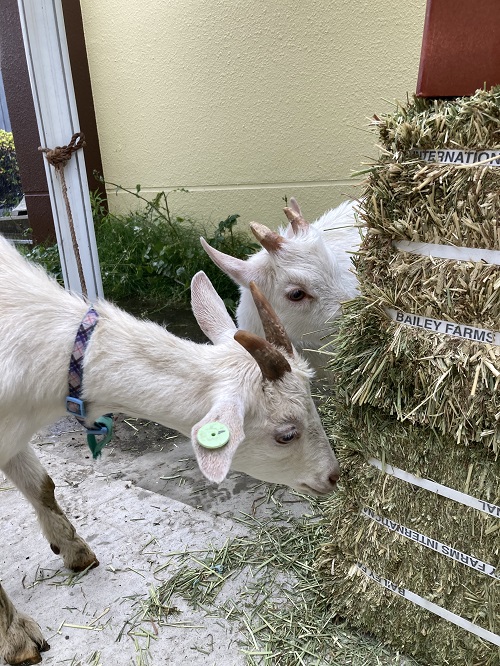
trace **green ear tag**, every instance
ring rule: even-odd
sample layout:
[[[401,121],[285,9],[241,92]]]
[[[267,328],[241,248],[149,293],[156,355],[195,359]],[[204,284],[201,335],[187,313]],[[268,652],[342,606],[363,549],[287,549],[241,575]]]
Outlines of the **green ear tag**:
[[[200,445],[201,446],[208,449],[215,449],[223,447],[228,443],[230,436],[230,432],[227,426],[219,422],[211,422],[202,426],[198,431],[197,436],[197,440]]]

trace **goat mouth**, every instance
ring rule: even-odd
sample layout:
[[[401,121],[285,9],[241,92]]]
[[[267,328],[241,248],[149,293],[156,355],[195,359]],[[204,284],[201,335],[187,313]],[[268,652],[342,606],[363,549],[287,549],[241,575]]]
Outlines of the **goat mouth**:
[[[337,490],[337,484],[331,486],[328,490],[322,489],[320,490],[309,485],[309,484],[301,482],[299,486],[302,492],[304,492],[309,495],[317,497],[325,497],[329,495],[333,492]]]

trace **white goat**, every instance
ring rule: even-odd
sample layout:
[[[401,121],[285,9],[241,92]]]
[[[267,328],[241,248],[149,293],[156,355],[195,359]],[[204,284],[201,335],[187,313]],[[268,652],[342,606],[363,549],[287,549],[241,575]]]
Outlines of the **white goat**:
[[[274,313],[257,289],[253,289],[268,340],[236,328],[207,277],[201,271],[192,280],[192,305],[199,324],[214,345],[202,345],[175,337],[157,324],[138,320],[104,300],[95,304],[99,319],[85,351],[82,396],[88,410],[88,424],[104,413],[119,412],[156,421],[191,437],[200,469],[211,481],[222,482],[231,467],[261,479],[285,484],[316,496],[332,492],[339,475],[339,468],[310,395],[308,364],[295,353]],[[68,368],[77,330],[89,306],[83,299],[65,291],[40,268],[28,263],[4,239],[0,239],[0,467],[34,507],[43,532],[54,552],[61,555],[66,566],[77,571],[98,564],[95,554],[77,534],[54,498],[54,483],[39,462],[28,442],[35,432],[65,414],[65,399],[68,392]],[[39,663],[40,652],[48,648],[36,622],[16,609],[0,585],[0,655],[10,664]],[[201,447],[196,438],[200,427],[216,420],[228,426],[231,438],[223,448],[214,451]]]
[[[352,270],[351,254],[356,251],[360,241],[359,229],[355,227],[354,204],[350,200],[329,211],[312,224],[306,222],[296,201],[292,197],[289,208],[284,209],[291,224],[275,233],[262,224],[251,223],[251,230],[263,248],[246,260],[234,258],[213,248],[202,238],[201,243],[216,265],[239,285],[241,294],[237,312],[237,320],[240,327],[261,335],[262,327],[248,286],[252,280],[260,287],[281,321],[294,346],[300,349],[317,350],[325,344],[325,337],[331,328],[330,323],[341,314],[341,302],[354,298],[358,292],[357,278]],[[317,369],[325,364],[324,356],[318,353],[306,355]]]

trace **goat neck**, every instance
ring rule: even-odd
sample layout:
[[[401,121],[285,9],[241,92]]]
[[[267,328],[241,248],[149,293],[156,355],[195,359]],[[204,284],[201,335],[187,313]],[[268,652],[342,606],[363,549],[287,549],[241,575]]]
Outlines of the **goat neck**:
[[[245,372],[257,379],[259,375],[257,367],[233,339],[214,346],[199,344],[175,336],[157,324],[138,320],[108,303],[97,304],[100,315],[100,321],[89,344],[84,369],[83,395],[89,406],[89,420],[100,413],[111,412],[152,419],[188,435],[196,422],[204,416],[221,393],[232,394]]]

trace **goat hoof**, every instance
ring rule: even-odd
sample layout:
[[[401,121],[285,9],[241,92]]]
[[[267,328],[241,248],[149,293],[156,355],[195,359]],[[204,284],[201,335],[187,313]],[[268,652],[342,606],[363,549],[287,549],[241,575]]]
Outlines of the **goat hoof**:
[[[80,572],[90,568],[93,568],[99,565],[96,555],[80,537],[76,536],[76,538],[66,544],[61,544],[62,548],[62,556],[65,567],[75,572]]]
[[[40,663],[43,659],[38,651],[34,655],[20,661],[7,661],[7,664],[14,666],[27,666]]]
[[[99,562],[93,553],[90,559],[88,556],[83,562],[79,562],[68,566],[71,570],[76,572],[80,572],[88,568],[94,568],[98,566]],[[60,556],[60,548],[54,544],[50,543],[50,547],[53,553]]]
[[[50,649],[50,645],[44,640],[42,644],[39,648],[39,651],[42,652],[48,651]]]
[[[95,568],[99,565],[99,561],[94,556],[94,559],[88,562],[76,565],[71,567],[71,570],[75,572],[79,572],[83,571],[87,569],[91,569]]]
[[[7,663],[13,666],[29,666],[40,663],[42,660],[42,658],[39,651],[35,648],[32,654],[26,657],[24,654],[21,658],[21,661],[16,660],[14,661],[7,661]]]
[[[6,663],[16,666],[29,666],[40,663],[42,660],[40,653],[46,651],[50,649],[50,645],[45,641],[43,641],[42,645],[37,648],[35,647],[31,650],[29,655],[26,655],[26,652],[19,657],[21,661],[9,661]]]
[[[26,666],[40,663],[42,660],[40,653],[49,650],[50,646],[43,637],[37,624],[28,616],[18,612],[9,628],[6,637],[6,643],[0,647],[0,655],[3,656],[7,664],[14,666]]]

